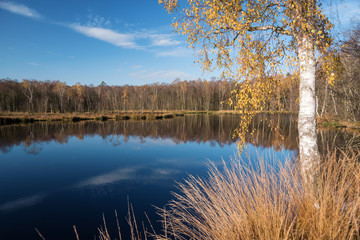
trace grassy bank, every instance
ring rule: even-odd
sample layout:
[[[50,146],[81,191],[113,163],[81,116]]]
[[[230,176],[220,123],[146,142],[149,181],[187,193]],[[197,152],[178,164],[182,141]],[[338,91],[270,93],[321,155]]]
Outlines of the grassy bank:
[[[234,161],[220,170],[214,164],[210,164],[209,171],[209,177],[205,179],[191,176],[183,183],[179,184],[180,194],[174,194],[174,199],[168,205],[166,210],[159,210],[163,220],[163,233],[143,233],[143,227],[138,227],[133,213],[129,211],[129,223],[131,230],[131,239],[211,239],[215,240],[230,239],[312,239],[316,240],[341,239],[360,239],[360,150],[350,152],[334,152],[323,158],[318,170],[318,179],[316,187],[310,187],[303,183],[298,164],[291,163],[271,165],[260,159],[256,166],[246,161]],[[111,237],[107,228],[100,227],[98,239],[105,240],[116,239]]]
[[[333,128],[340,129],[342,128],[351,130],[360,131],[360,122],[358,121],[354,121],[344,120],[332,117],[322,117],[324,118],[319,118],[317,119],[318,123],[318,126],[321,128]]]
[[[105,121],[108,120],[132,120],[136,121],[143,120],[156,120],[167,119],[185,115],[204,114],[214,115],[240,114],[242,112],[229,110],[213,111],[196,111],[181,110],[177,111],[120,111],[96,113],[91,112],[79,113],[50,113],[46,114],[42,113],[26,113],[22,112],[0,113],[0,125],[15,124],[22,124],[38,122],[53,121],[75,122],[89,120]],[[343,120],[332,117],[323,117],[317,119],[318,123],[318,128],[346,129],[347,130],[360,132],[360,122]],[[286,112],[283,111],[279,112],[257,112],[260,114],[297,114],[292,112]]]
[[[87,120],[107,121],[108,120],[153,120],[174,118],[175,117],[184,115],[184,113],[179,111],[159,111],[155,112],[145,111],[140,112],[132,111],[125,112],[115,112],[93,113],[89,112],[83,113],[56,113],[52,114],[34,113],[0,113],[0,125],[15,124],[42,122],[48,121],[50,122],[54,121],[75,122]]]
[[[200,111],[180,110],[178,111],[119,111],[109,112],[95,113],[91,112],[79,113],[32,113],[18,112],[4,113],[0,113],[0,125],[13,124],[29,123],[49,121],[56,121],[75,122],[87,120],[96,120],[100,121],[113,120],[133,120],[137,121],[142,120],[153,120],[168,119],[172,118],[186,115],[199,114],[240,114],[236,111]]]

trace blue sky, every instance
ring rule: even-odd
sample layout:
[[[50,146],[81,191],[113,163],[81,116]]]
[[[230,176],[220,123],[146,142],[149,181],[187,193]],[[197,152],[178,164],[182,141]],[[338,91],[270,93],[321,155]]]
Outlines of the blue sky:
[[[169,15],[156,0],[139,0],[135,1],[117,0],[50,0],[26,0],[6,1],[0,0],[0,78],[24,79],[51,80],[58,80],[63,81],[70,85],[77,83],[99,85],[103,80],[109,85],[129,85],[150,84],[156,82],[171,82],[177,78],[189,80],[199,78],[209,78],[216,73],[202,73],[199,65],[195,64],[193,51],[185,46],[185,38],[173,32],[171,25],[173,16]],[[340,1],[338,9],[339,16],[344,26],[359,15],[360,5],[357,1]]]

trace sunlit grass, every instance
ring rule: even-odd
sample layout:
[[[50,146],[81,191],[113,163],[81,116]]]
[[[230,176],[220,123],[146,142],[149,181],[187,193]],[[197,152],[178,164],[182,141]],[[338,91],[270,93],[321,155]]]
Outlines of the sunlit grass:
[[[164,234],[155,238],[160,239],[360,239],[360,173],[359,150],[358,152],[338,153],[334,152],[325,157],[319,167],[317,185],[313,187],[306,186],[302,182],[298,164],[291,163],[279,164],[275,167],[267,164],[264,160],[260,159],[257,166],[253,166],[243,160],[233,161],[228,165],[224,164],[224,169],[220,171],[213,163],[209,168],[209,178],[205,179],[191,176],[183,183],[179,184],[180,193],[174,195],[175,199],[169,203],[168,210],[162,212],[163,220]]]
[[[209,178],[203,178],[191,176],[185,181],[178,185],[180,193],[174,194],[174,199],[168,205],[166,210],[159,210],[162,217],[163,234],[159,235],[155,233],[139,234],[136,221],[132,209],[129,213],[129,223],[131,230],[131,239],[144,239],[148,238],[162,239],[263,239],[360,239],[360,150],[349,152],[335,151],[323,158],[318,170],[317,185],[309,187],[303,183],[298,163],[290,161],[273,165],[260,158],[256,164],[241,160],[234,160],[229,164],[224,163],[221,170],[213,164],[209,164]],[[104,230],[100,230],[99,239],[111,240],[110,236],[104,237]]]

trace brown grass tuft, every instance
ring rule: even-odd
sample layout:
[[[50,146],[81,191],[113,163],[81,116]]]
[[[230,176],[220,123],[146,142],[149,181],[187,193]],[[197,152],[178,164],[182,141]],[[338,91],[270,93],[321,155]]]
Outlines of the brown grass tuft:
[[[319,173],[316,187],[305,186],[302,182],[299,167],[295,163],[278,164],[274,168],[261,159],[256,167],[243,160],[231,162],[229,166],[224,163],[224,168],[221,172],[213,163],[209,167],[209,178],[205,180],[201,178],[192,176],[183,183],[179,184],[180,194],[174,194],[175,200],[169,203],[168,210],[162,210],[164,234],[155,238],[160,239],[317,239],[360,239],[360,165],[359,158],[360,152],[335,152],[325,157],[319,167]]]

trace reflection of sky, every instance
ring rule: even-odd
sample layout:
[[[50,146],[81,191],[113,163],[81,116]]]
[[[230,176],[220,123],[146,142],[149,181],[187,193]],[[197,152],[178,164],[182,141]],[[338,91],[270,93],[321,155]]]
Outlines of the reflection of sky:
[[[59,190],[72,186],[81,187],[98,186],[115,183],[121,181],[158,181],[166,179],[176,179],[177,174],[182,176],[186,173],[197,174],[197,170],[204,168],[206,162],[211,161],[221,164],[222,160],[228,161],[231,157],[236,156],[236,144],[222,146],[208,142],[204,143],[189,142],[176,144],[172,139],[161,139],[129,137],[126,144],[122,136],[118,139],[122,144],[114,146],[110,141],[99,136],[91,136],[80,140],[75,137],[69,138],[68,144],[59,144],[55,142],[42,143],[43,150],[36,155],[28,155],[23,151],[22,146],[17,146],[10,152],[6,154],[1,154],[0,171],[0,187],[5,188],[5,183],[11,182],[14,189],[19,188],[18,192],[10,194],[18,197],[14,201],[24,196],[18,196],[24,189],[24,183],[31,184],[34,191],[28,190],[29,193]],[[282,160],[287,156],[292,157],[294,153],[287,150],[277,152],[270,148],[257,147],[248,143],[241,156],[253,159],[270,157]],[[6,195],[6,191],[2,191],[1,196]]]
[[[146,169],[146,165],[142,167],[137,167],[121,168],[96,176],[90,178],[75,184],[75,188],[90,187],[99,186],[108,184],[112,184],[117,182],[126,180],[139,181],[156,180],[165,179],[169,179],[171,175],[176,174],[177,170],[173,169],[158,168],[152,169],[147,169],[147,171],[151,173],[147,175],[140,174],[142,170]]]
[[[279,151],[276,151],[272,146],[271,148],[257,147],[251,144],[247,144],[243,154],[242,153],[242,158],[249,157],[253,160],[260,159],[267,159],[278,160],[284,162],[285,160],[292,159],[296,156],[296,152],[294,151],[283,149]]]
[[[4,203],[0,205],[0,212],[3,211],[10,211],[28,207],[30,207],[37,204],[42,201],[43,197],[43,195],[33,195],[35,196],[31,196],[25,197],[8,202]]]
[[[42,219],[53,219],[50,214],[55,211],[58,215],[64,214],[64,222],[80,217],[74,211],[74,205],[79,212],[102,212],[106,209],[114,209],[127,204],[122,200],[129,195],[132,203],[145,211],[152,205],[158,206],[169,200],[169,192],[175,190],[175,181],[182,181],[188,174],[205,176],[207,171],[206,165],[209,160],[218,165],[236,155],[236,144],[222,146],[208,142],[204,143],[190,142],[177,144],[171,139],[161,139],[133,137],[128,137],[126,143],[123,136],[116,136],[116,145],[113,137],[93,136],[86,136],[81,140],[75,137],[69,137],[67,144],[61,144],[54,141],[45,142],[41,144],[42,150],[36,154],[27,154],[22,145],[13,146],[13,150],[5,154],[0,152],[0,222],[9,221],[8,225],[0,226],[0,233],[3,228],[11,229],[13,225],[26,216]],[[250,157],[275,155],[279,159],[284,159],[284,155],[294,155],[291,151],[276,152],[272,149],[258,147],[248,144],[242,156]]]
[[[165,139],[157,138],[157,139],[146,137],[148,138],[142,138],[144,139],[140,140],[140,137],[131,137],[128,143],[139,144],[155,145],[168,146],[174,146],[177,144],[171,139]]]

